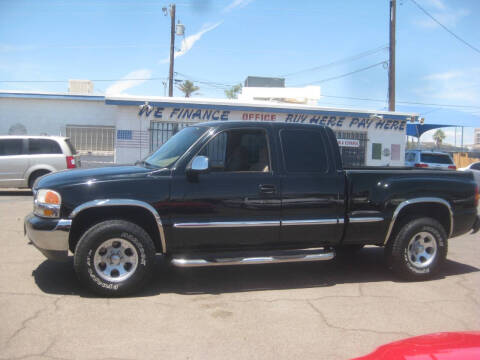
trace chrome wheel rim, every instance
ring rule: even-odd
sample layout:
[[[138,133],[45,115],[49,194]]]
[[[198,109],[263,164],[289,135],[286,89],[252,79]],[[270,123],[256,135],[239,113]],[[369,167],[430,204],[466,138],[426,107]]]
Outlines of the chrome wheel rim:
[[[413,236],[409,242],[407,250],[408,261],[414,266],[418,268],[425,268],[431,265],[435,258],[437,254],[437,243],[434,236],[428,232],[419,232]]]
[[[111,282],[120,282],[127,279],[133,275],[138,265],[138,253],[135,247],[127,240],[119,238],[115,238],[104,241],[97,249],[94,256],[94,266],[97,273],[104,280]]]

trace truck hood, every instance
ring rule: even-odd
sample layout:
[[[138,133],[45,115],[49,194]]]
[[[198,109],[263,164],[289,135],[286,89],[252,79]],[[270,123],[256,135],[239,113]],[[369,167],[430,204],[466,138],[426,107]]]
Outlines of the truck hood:
[[[61,186],[85,183],[89,181],[96,182],[123,180],[138,177],[144,177],[155,169],[147,168],[140,166],[114,166],[102,168],[86,169],[67,170],[54,173],[41,177],[34,188],[48,188],[53,189]]]

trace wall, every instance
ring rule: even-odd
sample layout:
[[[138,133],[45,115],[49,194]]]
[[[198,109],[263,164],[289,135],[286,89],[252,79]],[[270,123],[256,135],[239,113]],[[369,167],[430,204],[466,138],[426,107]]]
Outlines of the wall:
[[[83,125],[115,125],[116,108],[110,106],[106,106],[103,100],[50,99],[9,97],[0,97],[0,134],[4,135],[8,134],[10,127],[16,124],[22,124],[26,129],[28,135],[61,135],[63,130],[67,124]]]

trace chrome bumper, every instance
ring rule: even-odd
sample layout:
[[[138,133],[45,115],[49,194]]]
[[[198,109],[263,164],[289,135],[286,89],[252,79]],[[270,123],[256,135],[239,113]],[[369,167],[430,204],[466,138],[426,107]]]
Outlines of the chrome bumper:
[[[44,254],[48,259],[56,261],[65,261],[68,259],[69,239],[69,233],[72,221],[69,219],[48,219],[39,217],[32,214],[26,216],[24,223],[24,231],[26,235],[36,248]]]

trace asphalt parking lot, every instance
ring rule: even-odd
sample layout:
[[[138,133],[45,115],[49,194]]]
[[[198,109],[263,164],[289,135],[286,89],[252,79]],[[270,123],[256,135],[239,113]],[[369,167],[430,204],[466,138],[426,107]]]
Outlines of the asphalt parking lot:
[[[172,268],[159,259],[157,277],[148,289],[134,297],[118,299],[97,298],[81,289],[73,271],[72,262],[56,263],[48,261],[23,237],[23,218],[32,209],[32,197],[28,191],[0,191],[0,244],[3,259],[0,264],[0,359],[292,359],[345,359],[366,354],[382,344],[407,337],[441,331],[480,330],[480,235],[467,235],[451,240],[448,261],[442,274],[433,281],[412,283],[398,281],[383,267],[383,249],[371,247],[362,250],[357,256],[340,258],[330,262],[187,269]]]

